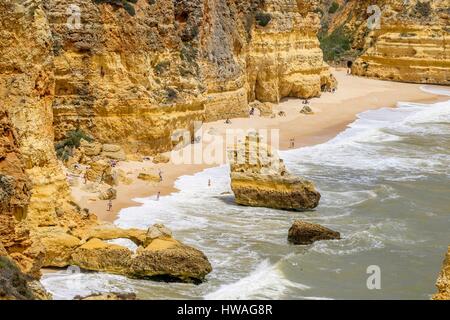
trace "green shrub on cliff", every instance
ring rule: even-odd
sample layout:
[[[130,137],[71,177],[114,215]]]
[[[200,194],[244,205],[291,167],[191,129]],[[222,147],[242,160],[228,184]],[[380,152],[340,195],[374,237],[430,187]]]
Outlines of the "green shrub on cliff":
[[[270,14],[261,12],[257,12],[255,16],[256,21],[260,26],[264,27],[268,25],[272,18]]]
[[[331,14],[332,14],[336,13],[340,6],[339,5],[337,2],[333,2],[329,8],[328,12]]]
[[[74,148],[80,147],[81,141],[83,139],[89,142],[95,141],[94,139],[86,134],[80,129],[75,130],[67,132],[67,138],[55,144],[55,148],[56,154],[59,159],[63,161],[67,161],[72,154]]]
[[[97,4],[100,4],[105,3],[121,7],[125,9],[131,16],[134,16],[136,13],[134,6],[134,4],[136,4],[138,0],[95,0],[93,1]]]
[[[336,29],[329,35],[324,35],[319,37],[321,49],[323,50],[324,56],[325,61],[336,61],[347,52],[351,49],[351,42],[352,44],[351,38],[347,34],[343,26],[341,26]]]
[[[429,2],[424,2],[418,1],[415,6],[415,11],[423,17],[428,17],[431,13],[431,6]]]

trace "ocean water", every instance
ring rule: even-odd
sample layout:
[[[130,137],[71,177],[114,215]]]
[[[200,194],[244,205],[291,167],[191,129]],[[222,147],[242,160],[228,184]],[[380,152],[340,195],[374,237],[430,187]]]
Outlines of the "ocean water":
[[[72,273],[64,271],[44,275],[42,283],[58,299],[70,299],[77,295],[111,291],[134,292],[143,299],[428,299],[436,291],[434,285],[450,240],[450,100],[429,105],[422,104],[400,103],[396,109],[387,108],[361,113],[357,120],[335,138],[321,145],[280,152],[289,170],[314,181],[322,195],[321,203],[315,211],[296,213],[260,208],[241,207],[234,204],[230,188],[229,170],[227,166],[208,169],[192,176],[183,176],[176,181],[176,185],[181,191],[154,202],[154,198],[139,199],[142,205],[122,210],[116,224],[122,227],[146,228],[155,223],[163,223],[172,229],[176,238],[201,250],[207,255],[214,270],[201,285],[134,280],[119,276],[92,272]],[[318,223],[340,232],[343,239],[339,241],[321,241],[309,246],[294,246],[287,243],[287,231],[296,218]],[[381,289],[369,290],[367,286],[367,267],[376,265],[381,270]],[[423,90],[437,92],[435,88],[424,86]],[[438,89],[440,94],[450,94],[444,89]],[[116,240],[120,244],[129,245],[125,240]],[[208,187],[209,178],[213,186]]]

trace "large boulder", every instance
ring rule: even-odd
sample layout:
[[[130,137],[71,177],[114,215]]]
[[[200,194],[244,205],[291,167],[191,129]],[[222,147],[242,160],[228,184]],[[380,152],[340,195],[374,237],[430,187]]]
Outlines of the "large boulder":
[[[273,150],[267,145],[260,141],[260,137],[255,135],[246,137],[245,142],[239,145],[229,153],[231,168],[231,187],[235,195],[235,202],[241,205],[289,210],[309,210],[318,206],[321,195],[316,189],[312,182],[291,174],[287,170],[283,162]]]
[[[326,240],[336,240],[340,239],[340,233],[327,228],[322,226],[318,224],[309,223],[304,221],[297,220],[293,224],[289,230],[288,234],[288,238],[289,242],[299,245],[306,245],[314,243],[315,241]]]
[[[87,180],[90,181],[99,183],[100,182],[108,180],[109,176],[111,176],[112,169],[110,164],[106,161],[102,160],[98,160],[89,164],[89,168],[86,170],[85,175]]]
[[[126,155],[124,151],[120,146],[112,144],[104,144],[102,147],[101,157],[105,157],[111,159],[123,161],[127,160],[126,159]]]
[[[119,245],[107,243],[97,238],[93,238],[75,250],[72,255],[72,264],[76,265],[84,269],[96,271],[109,272],[111,273],[124,274],[128,273],[128,267],[131,259],[132,251],[125,247]]]
[[[97,142],[89,142],[83,139],[81,139],[80,144],[80,148],[83,153],[87,156],[91,157],[100,155],[100,154],[102,150],[102,144]]]
[[[164,163],[168,163],[170,160],[171,159],[167,156],[163,154],[159,154],[153,158],[152,162],[155,164]]]
[[[153,240],[145,249],[139,250],[136,256],[132,259],[130,269],[131,275],[138,278],[153,277],[160,277],[167,280],[174,279],[179,279],[186,282],[198,282],[203,281],[207,274],[211,272],[212,268],[206,256],[200,251],[192,247],[183,244],[173,239],[158,239]]]
[[[112,188],[109,188],[105,190],[101,192],[100,191],[99,198],[101,200],[113,200],[117,198],[117,193],[116,189]]]
[[[158,174],[149,172],[140,172],[137,178],[141,180],[146,181],[153,183],[158,183],[161,181],[161,177]]]
[[[433,296],[434,301],[435,300],[450,300],[450,247],[449,245],[448,250],[446,256],[443,263],[443,267],[439,275],[438,279],[436,283],[436,286],[438,290],[438,293]]]

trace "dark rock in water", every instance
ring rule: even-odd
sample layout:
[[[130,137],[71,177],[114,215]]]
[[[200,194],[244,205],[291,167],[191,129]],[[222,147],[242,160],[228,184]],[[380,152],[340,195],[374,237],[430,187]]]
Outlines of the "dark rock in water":
[[[304,221],[297,220],[293,224],[289,230],[288,237],[289,242],[299,245],[305,245],[314,243],[315,241],[326,240],[337,240],[341,239],[340,233],[327,228],[317,224],[309,223]]]

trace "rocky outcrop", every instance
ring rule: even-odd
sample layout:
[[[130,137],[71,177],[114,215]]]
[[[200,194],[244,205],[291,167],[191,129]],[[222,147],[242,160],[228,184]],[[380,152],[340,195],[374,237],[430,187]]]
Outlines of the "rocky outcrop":
[[[449,246],[444,262],[443,261],[443,266],[436,283],[436,286],[438,290],[438,293],[433,296],[434,301],[435,300],[450,300],[450,248]]]
[[[128,231],[105,224],[100,227],[84,231],[80,236],[85,240],[82,241],[75,236],[61,235],[54,238],[49,234],[43,237],[42,242],[48,241],[53,247],[52,255],[48,254],[46,265],[59,267],[75,265],[88,270],[106,272],[124,275],[132,278],[173,279],[191,282],[201,282],[212,269],[208,260],[203,253],[172,238],[170,230],[161,225],[155,225],[146,232],[132,229]],[[109,243],[103,240],[117,239],[118,238],[127,238],[133,241],[138,247],[136,253],[123,246]]]
[[[0,300],[49,300],[53,298],[41,285],[36,279],[34,279],[29,275],[24,274],[14,260],[7,256],[2,254],[1,243],[0,246]],[[5,251],[2,253],[6,253],[6,249]]]
[[[315,188],[313,183],[302,178],[293,175],[288,172],[283,162],[273,150],[268,146],[260,141],[260,137],[254,135],[246,136],[244,143],[238,144],[235,149],[230,151],[229,156],[231,168],[231,187],[235,195],[235,202],[241,205],[273,208],[277,209],[294,210],[308,210],[317,207],[320,199],[320,194]]]
[[[311,244],[317,241],[326,240],[340,240],[340,233],[327,228],[317,224],[309,223],[304,221],[296,220],[290,228],[288,234],[288,241],[294,244],[299,245],[306,245]]]

